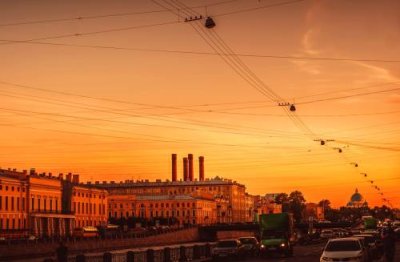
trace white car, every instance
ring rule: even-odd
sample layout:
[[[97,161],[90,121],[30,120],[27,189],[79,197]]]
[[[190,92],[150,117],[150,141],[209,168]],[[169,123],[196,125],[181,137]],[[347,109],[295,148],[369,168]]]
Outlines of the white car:
[[[326,245],[320,258],[320,262],[333,261],[340,261],[367,262],[367,254],[360,241],[358,238],[348,237],[350,238],[344,238],[330,239]]]
[[[322,238],[328,238],[326,239],[332,238],[334,237],[334,233],[333,230],[322,230],[320,236]]]

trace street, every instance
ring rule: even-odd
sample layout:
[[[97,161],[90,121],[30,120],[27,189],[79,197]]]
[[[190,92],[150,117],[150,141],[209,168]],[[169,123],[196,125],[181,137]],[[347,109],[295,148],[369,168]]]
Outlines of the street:
[[[259,258],[249,258],[244,261],[261,262],[269,261],[274,262],[284,262],[288,261],[305,262],[319,261],[322,250],[325,245],[325,243],[320,243],[322,244],[318,244],[306,246],[302,246],[298,245],[295,247],[294,256],[289,258],[281,257],[275,256],[277,257]],[[396,247],[396,255],[394,261],[399,261],[400,259],[400,242],[397,242]],[[374,260],[377,261],[385,261],[382,259],[380,260]]]

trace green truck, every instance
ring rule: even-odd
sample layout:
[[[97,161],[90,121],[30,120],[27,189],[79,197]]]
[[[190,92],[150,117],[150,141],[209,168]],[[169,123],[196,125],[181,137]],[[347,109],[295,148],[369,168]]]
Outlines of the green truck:
[[[364,227],[366,230],[371,229],[369,230],[373,229],[377,229],[377,225],[378,223],[377,219],[373,218],[375,217],[369,216],[363,216],[362,218],[364,225]]]
[[[287,213],[281,213],[277,214],[263,214],[259,216],[260,230],[260,256],[267,256],[271,254],[282,254],[288,257],[293,255],[293,247],[295,240],[295,235],[293,218],[291,214]]]

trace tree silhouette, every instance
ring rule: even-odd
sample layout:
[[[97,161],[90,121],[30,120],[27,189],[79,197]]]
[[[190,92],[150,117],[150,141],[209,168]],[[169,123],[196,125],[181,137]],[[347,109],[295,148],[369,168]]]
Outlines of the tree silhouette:
[[[296,190],[296,191],[291,192],[288,198],[289,202],[289,208],[293,215],[296,222],[296,223],[300,223],[302,219],[302,214],[305,207],[305,203],[306,201],[302,193],[301,192]]]

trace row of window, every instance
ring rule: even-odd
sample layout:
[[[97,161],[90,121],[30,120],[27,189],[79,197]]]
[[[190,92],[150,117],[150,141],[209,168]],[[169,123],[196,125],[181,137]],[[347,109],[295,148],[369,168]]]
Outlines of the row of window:
[[[170,213],[172,217],[177,217],[181,216],[183,217],[192,215],[194,218],[196,215],[196,210],[192,210],[192,212],[189,211],[191,210],[182,210],[181,212],[178,210],[172,210],[171,213],[168,211],[159,211],[161,212],[155,211],[149,211],[149,216],[150,218],[159,217],[164,217],[164,213],[166,217],[170,217]],[[125,217],[135,217],[135,213],[134,211],[128,212],[128,210],[125,214]],[[142,210],[138,212],[139,217],[146,217],[146,211]],[[114,211],[114,217],[117,218],[118,216],[118,212]],[[123,217],[125,213],[121,212],[119,214],[120,216],[118,217]],[[109,213],[109,217],[113,216],[111,211],[110,211]]]
[[[25,198],[15,197],[4,196],[0,196],[0,210],[9,211],[24,211],[25,209]]]
[[[58,198],[54,199],[54,202],[53,199],[51,199],[47,200],[46,198],[43,199],[37,198],[35,202],[35,198],[31,198],[31,205],[30,210],[35,211],[41,212],[42,211],[46,212],[59,211]]]
[[[102,225],[102,221],[100,220],[76,220],[75,223],[75,227],[80,228],[87,226],[98,226]]]
[[[74,191],[73,196],[83,197],[90,198],[97,198],[97,195],[99,199],[105,199],[105,195],[100,195],[89,193],[83,193],[82,191],[82,193],[78,191],[79,192],[75,192]]]
[[[176,203],[176,205],[175,205],[172,202],[171,207],[174,208],[175,206],[178,207],[179,208],[180,207],[184,208],[185,206],[188,208],[190,208],[190,206],[195,207],[195,203],[194,202],[192,203]],[[158,208],[159,206],[164,209],[164,205],[166,208],[169,208],[169,203],[160,203],[160,205],[157,203],[156,202],[153,206],[152,202],[149,206],[151,208],[156,207],[154,208]],[[135,203],[129,204],[131,203],[127,203],[124,205],[128,208],[129,208],[130,204],[133,209],[137,208]],[[117,203],[113,204],[110,203],[109,206],[110,210],[114,204],[114,208],[118,208],[118,204]],[[146,205],[142,203],[143,204],[138,204],[136,205],[142,207],[140,208],[145,208],[146,206]],[[123,208],[124,203],[120,203],[119,206],[119,208]]]
[[[4,185],[0,185],[0,190],[4,190],[2,189],[4,188],[5,191],[9,191],[9,188],[12,192],[16,190],[18,192],[20,192],[20,187],[18,186],[19,187],[10,186],[10,187],[7,185],[3,187],[3,186]],[[22,192],[25,192],[25,188],[23,186],[22,188]]]
[[[93,203],[73,202],[73,212],[74,210],[76,214],[91,214],[96,215],[98,210],[100,216],[101,215],[106,215],[106,205],[104,204],[98,204],[98,208],[97,210],[96,208],[97,204]]]
[[[12,229],[10,230],[17,229],[26,229],[27,227],[27,222],[26,218],[9,218],[1,219],[0,217],[0,229],[3,230],[7,230]]]

